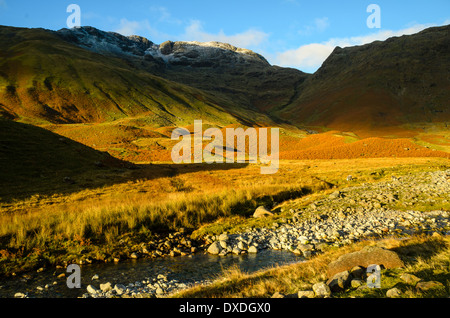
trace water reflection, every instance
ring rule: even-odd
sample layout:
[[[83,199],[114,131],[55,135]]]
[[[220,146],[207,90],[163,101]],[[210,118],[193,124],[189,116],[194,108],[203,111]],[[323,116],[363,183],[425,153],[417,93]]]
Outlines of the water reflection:
[[[184,257],[149,259],[130,260],[116,264],[97,264],[85,265],[81,267],[82,289],[67,289],[65,278],[56,278],[59,274],[64,273],[64,268],[56,271],[49,270],[39,273],[25,275],[26,280],[22,274],[13,279],[0,281],[0,297],[13,297],[16,292],[28,293],[28,297],[79,297],[86,292],[86,286],[90,284],[97,286],[101,283],[111,282],[113,285],[118,283],[125,284],[156,278],[158,274],[166,274],[169,280],[174,279],[187,284],[215,278],[225,270],[237,266],[242,272],[251,273],[261,269],[302,261],[303,258],[292,253],[284,251],[264,250],[257,254],[214,256],[206,254],[197,254],[190,257]],[[97,273],[99,280],[92,281],[92,277]],[[38,286],[44,290],[37,290]],[[49,288],[44,288],[47,283]],[[53,285],[53,281],[58,283]]]

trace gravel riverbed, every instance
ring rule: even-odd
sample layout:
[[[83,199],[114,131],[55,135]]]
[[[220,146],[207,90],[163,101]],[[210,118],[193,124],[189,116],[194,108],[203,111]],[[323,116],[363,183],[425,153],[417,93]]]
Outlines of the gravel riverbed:
[[[288,251],[306,259],[326,249],[329,245],[340,246],[353,243],[358,240],[380,238],[388,236],[408,236],[418,233],[430,233],[437,232],[443,235],[450,235],[450,212],[438,209],[425,212],[414,210],[413,206],[423,206],[444,205],[450,202],[450,170],[442,171],[426,172],[399,177],[392,176],[391,180],[344,188],[318,200],[303,208],[291,209],[292,219],[278,222],[267,228],[252,228],[240,233],[229,234],[225,233],[213,236],[209,235],[204,237],[206,244],[197,253],[205,252],[220,257],[230,257],[226,255],[256,254],[268,249]],[[166,297],[174,292],[187,288],[192,284],[168,278],[166,274],[159,274],[154,277],[140,281],[119,283],[101,282],[89,284],[82,297]],[[210,280],[195,281],[195,284],[209,284]],[[15,297],[23,297],[27,294],[17,293]],[[192,244],[185,238],[179,238],[183,241]]]

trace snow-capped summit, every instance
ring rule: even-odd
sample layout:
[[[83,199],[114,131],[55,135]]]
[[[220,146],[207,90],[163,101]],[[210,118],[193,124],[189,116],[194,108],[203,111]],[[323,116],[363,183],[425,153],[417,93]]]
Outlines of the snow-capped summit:
[[[225,64],[262,64],[268,66],[269,64],[265,58],[251,50],[239,48],[226,43],[217,42],[177,41],[178,42],[167,41],[159,45],[154,43],[146,38],[134,35],[130,36],[124,36],[118,33],[101,31],[93,27],[86,26],[86,27],[67,29],[62,29],[56,32],[64,39],[82,47],[101,54],[130,55],[139,57],[150,56],[159,61],[173,65],[183,65],[197,67],[208,67],[219,66]]]

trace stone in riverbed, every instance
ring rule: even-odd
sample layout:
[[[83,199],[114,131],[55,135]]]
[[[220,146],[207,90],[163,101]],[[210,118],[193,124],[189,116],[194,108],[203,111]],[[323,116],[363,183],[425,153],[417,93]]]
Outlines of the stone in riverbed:
[[[88,285],[87,288],[87,292],[90,294],[96,294],[100,291],[97,288],[91,285]]]
[[[254,246],[250,246],[248,249],[248,253],[258,253],[258,249]]]
[[[126,287],[124,285],[120,284],[116,284],[114,287],[115,292],[116,290],[117,295],[121,295],[126,291]]]
[[[132,259],[137,259],[138,258],[138,254],[134,252],[130,255],[131,260]]]
[[[221,241],[225,241],[225,242],[229,240],[229,237],[227,233],[223,233],[219,235],[218,240]]]
[[[244,242],[240,241],[239,241],[237,245],[237,247],[241,250],[247,250],[248,248],[247,246]]]
[[[217,242],[214,242],[208,247],[207,252],[211,254],[215,255],[219,254],[222,249],[220,242],[216,241]]]
[[[100,290],[103,292],[107,292],[112,290],[112,286],[110,282],[108,282],[104,284],[100,284]]]
[[[237,246],[236,246],[232,249],[232,253],[236,254],[236,255],[240,254],[242,250]]]

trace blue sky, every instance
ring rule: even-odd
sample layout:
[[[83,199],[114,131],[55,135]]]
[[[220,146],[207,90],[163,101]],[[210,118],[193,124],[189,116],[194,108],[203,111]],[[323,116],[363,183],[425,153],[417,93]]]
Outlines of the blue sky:
[[[251,49],[263,55],[273,64],[298,68],[307,72],[314,72],[337,45],[342,47],[363,44],[393,36],[416,33],[428,27],[450,24],[450,0],[430,0],[426,1],[408,0],[345,0],[341,1],[329,0],[318,1],[292,0],[230,0],[226,1],[204,0],[153,0],[149,1],[129,0],[125,1],[61,0],[0,0],[0,24],[21,27],[39,27],[56,30],[66,27],[67,14],[66,9],[69,4],[78,4],[81,9],[81,25],[88,25],[107,31],[113,31],[128,35],[134,34],[146,37],[157,44],[167,40],[204,41],[216,40]],[[366,10],[370,4],[377,4],[381,11],[380,18],[382,28],[369,28],[366,22],[371,13]]]

